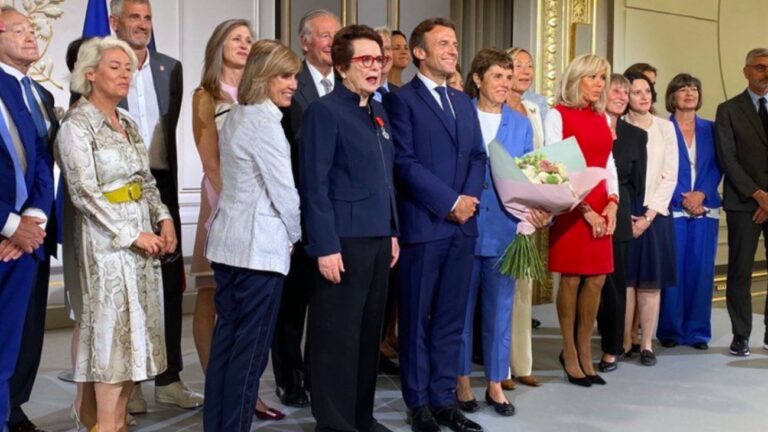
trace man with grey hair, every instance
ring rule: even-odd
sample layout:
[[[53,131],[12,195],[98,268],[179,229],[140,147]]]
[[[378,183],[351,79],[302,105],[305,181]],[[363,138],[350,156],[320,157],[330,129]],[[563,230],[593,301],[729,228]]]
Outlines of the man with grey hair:
[[[43,258],[38,263],[37,268],[36,281],[29,301],[17,363],[10,381],[10,414],[8,420],[9,430],[13,432],[40,431],[29,419],[20,407],[29,400],[40,362],[44,336],[50,269],[50,256],[55,256],[57,250],[55,213],[52,207],[42,210],[38,215],[48,214]],[[32,117],[36,131],[46,144],[46,151],[52,159],[52,146],[59,126],[54,113],[54,100],[52,94],[28,76],[31,66],[40,58],[34,26],[27,16],[10,6],[3,6],[0,15],[8,30],[0,39],[0,69],[16,80],[23,93],[26,107]]]
[[[179,259],[181,252],[181,228],[178,197],[176,145],[176,131],[181,105],[183,88],[181,63],[170,57],[148,49],[153,29],[151,5],[149,0],[110,0],[110,25],[118,38],[128,43],[134,51],[138,59],[138,67],[133,76],[128,96],[120,104],[136,120],[144,142],[148,147],[149,163],[163,202],[172,214],[178,241],[177,250],[162,265],[165,337],[168,368],[155,378],[155,398],[157,402],[170,404],[185,408],[194,408],[203,405],[203,396],[191,390],[181,381],[180,374],[182,369],[181,338],[182,303],[185,280],[183,260]],[[135,385],[127,410],[132,414],[146,412],[147,408],[140,385]]]
[[[277,395],[285,406],[300,407],[307,406],[309,402],[305,387],[307,375],[307,370],[301,348],[310,287],[312,280],[314,261],[309,259],[300,244],[292,256],[291,267],[286,279],[272,347],[272,359]],[[305,56],[301,70],[297,76],[297,88],[290,107],[283,110],[282,126],[291,146],[292,166],[297,189],[301,190],[300,185],[298,158],[300,143],[300,133],[302,116],[309,104],[331,92],[336,84],[331,56],[331,47],[335,34],[340,28],[340,21],[332,12],[322,9],[308,11],[299,21],[299,30],[300,44]]]
[[[716,116],[716,148],[725,179],[723,189],[723,207],[726,212],[728,239],[728,262],[726,294],[728,311],[731,319],[733,337],[729,352],[735,356],[746,356],[750,355],[749,340],[752,329],[752,300],[751,293],[752,271],[760,234],[768,239],[768,48],[755,48],[747,54],[743,73],[749,84],[745,91],[719,105]],[[768,300],[766,300],[764,323],[766,327],[763,347],[768,351]]]
[[[381,26],[374,29],[382,39],[382,53],[385,59],[382,67],[381,84],[378,89],[374,94],[374,99],[381,103],[384,96],[392,91],[397,90],[399,87],[393,84],[388,83],[388,76],[393,64],[392,61],[392,57],[391,30],[385,26]]]
[[[46,293],[48,280],[41,281],[38,272],[42,262],[47,259],[48,251],[44,246],[46,223],[51,214],[53,203],[52,157],[50,152],[45,119],[40,106],[42,95],[26,75],[29,68],[39,57],[34,27],[27,17],[12,8],[4,7],[0,16],[0,176],[3,180],[4,191],[0,196],[0,330],[0,429],[6,431],[40,431],[18,408],[26,400],[20,400],[22,390],[32,386],[39,362],[42,334],[43,317],[32,317],[25,322],[31,298],[38,302],[35,285],[45,283]],[[20,419],[9,417],[9,408],[17,408]],[[30,341],[22,343],[25,332]],[[44,316],[45,305],[43,301],[42,308]]]

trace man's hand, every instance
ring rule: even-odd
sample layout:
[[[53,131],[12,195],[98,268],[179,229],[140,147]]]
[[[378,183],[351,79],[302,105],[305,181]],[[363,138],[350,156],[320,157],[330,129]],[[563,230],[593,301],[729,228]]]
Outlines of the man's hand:
[[[768,212],[767,212],[761,208],[758,208],[753,215],[753,216],[752,220],[757,224],[762,224],[768,220]]]
[[[345,272],[344,266],[341,253],[336,253],[318,258],[318,267],[321,274],[329,281],[335,284],[339,284],[341,281],[341,273]]]
[[[161,251],[161,254],[171,254],[175,252],[177,244],[177,238],[172,219],[166,219],[161,222],[160,237],[163,239],[164,245]]]
[[[759,189],[752,195],[753,197],[757,202],[761,209],[762,209],[767,212],[768,212],[768,192],[767,192],[763,190]]]
[[[456,206],[453,211],[449,214],[448,219],[461,224],[466,223],[476,212],[479,201],[477,198],[465,195],[460,195]]]
[[[4,262],[8,262],[20,258],[23,254],[22,249],[17,246],[9,240],[4,237],[0,242],[0,261]]]
[[[45,223],[45,220],[31,216],[21,216],[20,222],[15,232],[9,239],[12,242],[26,253],[32,253],[43,243],[46,233],[41,225]]]

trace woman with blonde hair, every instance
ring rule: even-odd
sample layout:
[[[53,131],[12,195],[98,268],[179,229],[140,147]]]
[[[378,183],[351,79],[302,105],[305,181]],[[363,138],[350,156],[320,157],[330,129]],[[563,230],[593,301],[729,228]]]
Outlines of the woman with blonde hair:
[[[289,106],[297,85],[296,77],[301,64],[297,56],[278,41],[262,40],[252,45],[238,90],[238,105],[233,106],[219,136],[220,171],[222,176],[222,187],[218,206],[214,213],[204,255],[211,261],[217,286],[215,300],[217,314],[205,384],[204,429],[212,431],[247,431],[251,429],[253,407],[258,397],[259,381],[267,363],[285,277],[288,272],[293,246],[301,237],[298,191],[294,186],[289,144],[282,129],[280,108]]]
[[[514,306],[515,312],[512,316],[512,342],[510,348],[510,376],[515,376],[520,383],[530,386],[541,386],[540,381],[532,373],[532,319],[531,314],[534,285],[545,285],[551,288],[552,282],[551,277],[542,283],[525,280],[518,280],[515,293]],[[506,103],[510,108],[526,117],[532,127],[533,149],[540,149],[544,144],[544,136],[541,110],[537,103],[524,99],[524,95],[532,85],[534,72],[533,59],[529,52],[523,48],[513,47],[505,51],[512,64],[512,80],[508,97]],[[541,230],[536,233],[537,248],[545,253],[548,243],[548,230]],[[515,385],[511,378],[502,381],[502,386],[509,390],[514,389]]]
[[[557,217],[550,231],[549,270],[561,274],[557,298],[557,308],[564,347],[559,359],[570,383],[585,387],[606,382],[594,371],[591,352],[591,339],[603,285],[607,274],[613,273],[612,241],[611,237],[615,228],[618,199],[618,183],[612,152],[613,137],[604,112],[607,94],[607,81],[611,71],[608,61],[596,55],[587,54],[578,57],[566,68],[560,82],[555,107],[548,112],[545,122],[545,140],[548,145],[575,136],[588,166],[608,168],[609,179],[600,183],[577,208],[566,214]]]
[[[84,96],[67,114],[58,133],[55,149],[56,159],[63,172],[74,209],[75,264],[80,270],[82,305],[74,380],[78,382],[94,383],[95,401],[86,398],[82,404],[96,404],[96,425],[92,430],[107,432],[124,430],[128,399],[134,382],[147,380],[166,369],[162,281],[158,257],[175,252],[177,240],[171,215],[163,203],[150,170],[146,148],[135,122],[126,111],[116,107],[127,95],[137,59],[130,46],[114,37],[92,39],[82,45],[71,80],[71,90]]]
[[[207,369],[211,341],[216,315],[213,300],[216,286],[210,266],[204,255],[204,249],[212,214],[217,205],[221,186],[221,176],[219,162],[219,132],[232,106],[237,103],[238,88],[253,40],[250,21],[240,19],[229,19],[217,25],[207,43],[200,86],[195,91],[193,98],[193,134],[204,171],[201,187],[201,203],[190,273],[194,277],[197,292],[193,322],[193,336],[203,372]],[[255,411],[257,418],[264,420],[279,420],[285,417],[283,413],[268,406],[258,399]]]

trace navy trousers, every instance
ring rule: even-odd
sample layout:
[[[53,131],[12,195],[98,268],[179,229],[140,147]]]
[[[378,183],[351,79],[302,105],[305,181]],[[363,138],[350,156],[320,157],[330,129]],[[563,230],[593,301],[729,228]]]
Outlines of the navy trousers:
[[[30,254],[23,254],[19,259],[4,263],[0,261],[0,419],[0,424],[3,430],[8,419],[10,402],[9,391],[9,383],[14,371],[20,348],[21,338],[32,289],[36,277],[37,261]]]
[[[472,357],[474,321],[478,294],[481,293],[482,349],[486,379],[495,382],[500,382],[508,377],[510,364],[511,322],[515,293],[515,279],[500,273],[497,264],[501,257],[487,257],[475,256],[474,261],[468,299],[466,306],[459,367],[459,374],[463,376],[470,376],[472,368]]]
[[[690,345],[700,342],[708,342],[711,338],[711,311],[715,262],[719,224],[719,220],[711,218],[695,218],[678,217],[674,219],[676,248],[676,268],[677,282],[675,286],[662,290],[661,306],[657,334],[658,340],[672,340],[680,344]]]
[[[217,318],[212,341],[209,364],[206,373],[204,414],[203,423],[205,432],[245,432],[250,431],[258,394],[259,380],[267,364],[269,349],[271,344],[285,276],[276,273],[253,270],[212,263],[217,287],[215,302]]]
[[[401,248],[399,282],[399,339],[402,393],[407,407],[411,409],[427,406],[439,408],[456,405],[455,390],[459,364],[460,349],[474,256],[475,238],[467,236],[457,229],[451,237],[435,241],[416,244],[406,244]]]

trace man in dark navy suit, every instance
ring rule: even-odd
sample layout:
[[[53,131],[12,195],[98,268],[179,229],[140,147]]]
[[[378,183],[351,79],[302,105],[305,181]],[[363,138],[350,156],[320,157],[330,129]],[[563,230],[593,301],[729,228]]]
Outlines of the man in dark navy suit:
[[[31,432],[40,431],[27,417],[20,407],[29,400],[40,362],[45,329],[45,321],[47,305],[50,268],[50,256],[55,256],[57,250],[55,213],[52,208],[46,208],[43,212],[49,215],[47,224],[43,258],[38,264],[36,277],[25,320],[22,341],[16,366],[10,382],[11,403],[8,424],[10,432]],[[24,14],[11,7],[6,6],[2,10],[0,17],[8,30],[0,36],[0,70],[16,80],[22,92],[25,105],[32,118],[36,133],[45,141],[48,159],[52,162],[52,147],[58,128],[58,123],[54,110],[53,95],[28,76],[29,68],[40,58],[34,26]]]
[[[383,99],[391,120],[396,151],[395,174],[397,184],[401,242],[399,316],[402,391],[414,432],[438,432],[443,424],[455,431],[480,432],[482,427],[463,416],[456,406],[455,392],[463,318],[467,300],[477,228],[475,214],[484,178],[486,158],[477,114],[467,96],[446,86],[446,78],[456,70],[458,51],[454,25],[449,19],[434,18],[423,21],[415,28],[410,39],[410,49],[419,73],[412,81]]]
[[[5,429],[10,404],[9,382],[16,365],[26,313],[36,275],[38,262],[44,258],[45,226],[53,201],[52,159],[46,149],[46,141],[38,134],[33,120],[26,106],[21,87],[16,79],[0,70],[0,177],[4,185],[0,192],[0,330],[0,416],[0,428]],[[5,39],[6,22],[0,18],[0,39]]]

